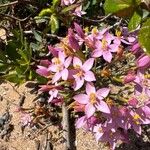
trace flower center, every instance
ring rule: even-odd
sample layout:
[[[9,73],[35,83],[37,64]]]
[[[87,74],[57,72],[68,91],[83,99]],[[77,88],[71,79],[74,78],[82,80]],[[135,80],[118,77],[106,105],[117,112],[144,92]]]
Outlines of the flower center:
[[[102,48],[104,51],[107,47],[107,43],[109,43],[104,39],[102,39]]]
[[[97,101],[96,102],[96,97],[95,93],[91,93],[90,96],[90,102],[91,104],[95,104]]]
[[[121,31],[117,30],[116,31],[115,33],[117,37],[121,37]]]
[[[140,124],[139,119],[141,119],[141,117],[136,113],[133,117],[133,119],[136,124]]]
[[[101,126],[98,130],[99,133],[102,133],[103,131],[102,127]]]
[[[61,61],[59,60],[60,59],[55,57],[53,60],[54,64],[57,65],[61,63]]]
[[[78,77],[82,77],[83,75],[83,71],[82,70],[78,70],[80,71],[76,74]]]
[[[80,65],[75,65],[74,69],[75,68],[76,69],[80,69]]]
[[[96,27],[95,26],[92,30],[92,33],[95,35],[99,34],[98,33],[98,31]]]

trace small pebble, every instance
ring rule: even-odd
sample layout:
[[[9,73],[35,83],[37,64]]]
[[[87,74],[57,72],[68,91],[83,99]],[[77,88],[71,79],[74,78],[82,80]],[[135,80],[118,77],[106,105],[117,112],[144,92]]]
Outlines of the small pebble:
[[[0,101],[3,101],[3,96],[0,95]]]

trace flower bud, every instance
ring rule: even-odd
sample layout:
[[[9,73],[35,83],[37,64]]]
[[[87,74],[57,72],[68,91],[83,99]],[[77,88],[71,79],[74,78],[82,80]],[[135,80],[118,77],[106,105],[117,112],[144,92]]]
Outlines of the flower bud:
[[[137,66],[140,68],[144,68],[142,69],[149,67],[150,65],[150,56],[146,55],[145,55],[141,57],[137,60]]]
[[[134,107],[138,104],[138,100],[136,98],[133,98],[129,99],[128,103],[129,105]]]

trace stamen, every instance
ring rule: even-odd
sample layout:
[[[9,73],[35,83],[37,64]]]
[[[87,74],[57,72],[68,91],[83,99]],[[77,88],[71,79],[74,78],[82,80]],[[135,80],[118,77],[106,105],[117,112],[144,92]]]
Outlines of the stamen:
[[[96,102],[96,97],[95,93],[91,93],[90,96],[90,102],[91,104],[95,104],[97,101]]]

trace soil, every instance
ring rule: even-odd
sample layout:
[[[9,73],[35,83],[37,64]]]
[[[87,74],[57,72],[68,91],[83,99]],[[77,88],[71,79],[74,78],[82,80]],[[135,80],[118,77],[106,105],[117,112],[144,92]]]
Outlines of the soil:
[[[7,122],[7,123],[9,127],[7,131],[8,133],[0,139],[0,150],[65,150],[64,144],[64,140],[59,126],[50,125],[45,131],[40,132],[36,130],[26,127],[24,131],[22,130],[20,120],[21,115],[18,111],[17,113],[16,111],[20,98],[20,94],[24,94],[25,95],[24,108],[32,108],[34,105],[33,101],[37,95],[37,93],[32,93],[30,88],[26,88],[26,84],[24,84],[14,89],[14,85],[7,82],[5,83],[1,83],[0,86],[0,117],[4,115],[7,112],[9,112],[10,118]],[[87,133],[83,130],[82,129],[78,130],[74,133],[75,137],[74,142],[75,148],[71,148],[73,149],[78,150],[109,150],[108,146],[106,144],[102,143],[96,143],[95,139],[91,133]],[[131,144],[118,144],[116,150],[150,150],[150,143],[148,138],[149,137],[144,135],[140,138],[135,138],[132,133],[131,135],[134,137],[131,137]],[[147,132],[149,128],[150,127],[147,127]],[[1,137],[1,133],[0,131],[0,135]]]

